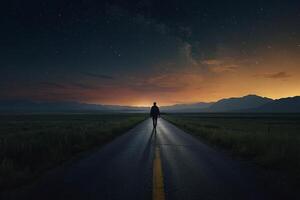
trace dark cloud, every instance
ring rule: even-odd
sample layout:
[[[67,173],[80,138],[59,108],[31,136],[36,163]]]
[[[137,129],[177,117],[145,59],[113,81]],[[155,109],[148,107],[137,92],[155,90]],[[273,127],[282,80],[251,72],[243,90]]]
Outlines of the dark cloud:
[[[96,78],[101,79],[111,80],[115,78],[112,76],[101,74],[94,73],[88,72],[82,72],[82,74],[88,76]]]
[[[141,84],[139,85],[132,85],[130,86],[133,90],[141,92],[159,93],[166,92],[176,92],[182,89],[182,87],[180,86],[164,86],[157,84]]]
[[[94,85],[85,83],[71,83],[70,85],[71,87],[75,87],[80,89],[95,90],[102,88],[99,86]]]
[[[40,82],[39,85],[53,88],[66,88],[66,85],[54,82]]]
[[[285,72],[276,72],[278,73],[274,73],[262,75],[266,78],[275,79],[282,79],[289,78],[292,76]]]
[[[78,89],[84,89],[91,90],[98,89],[101,87],[99,86],[94,84],[78,82],[71,81],[69,82],[58,83],[54,82],[42,82],[38,85],[42,86],[42,88],[59,89]],[[37,88],[41,88],[39,87],[37,86]]]

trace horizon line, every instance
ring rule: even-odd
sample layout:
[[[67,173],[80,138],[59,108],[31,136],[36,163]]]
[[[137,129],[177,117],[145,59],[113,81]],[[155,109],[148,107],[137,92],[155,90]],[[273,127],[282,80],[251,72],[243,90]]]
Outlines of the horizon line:
[[[53,102],[51,103],[58,102],[71,102],[85,104],[92,104],[102,106],[113,106],[132,107],[136,107],[140,108],[151,107],[152,105],[152,103],[141,103],[129,105],[127,104],[110,104],[94,102],[88,102],[72,100],[37,100],[25,98],[21,98],[17,99],[0,99],[0,101],[19,101],[23,100],[25,101],[40,102],[38,103],[45,102]],[[160,105],[158,101],[157,104],[163,107],[170,106],[183,105],[187,105],[201,103],[207,103],[207,104],[211,103],[215,103],[221,100],[226,99],[237,98],[241,98],[249,96],[258,96],[263,98],[267,98],[273,100],[277,100],[287,98],[291,98],[300,96],[300,95],[292,96],[285,96],[278,98],[273,98],[265,96],[261,96],[256,94],[249,94],[241,96],[237,96],[227,97],[221,98],[215,101],[202,101],[186,102],[182,102],[166,104],[162,104]]]

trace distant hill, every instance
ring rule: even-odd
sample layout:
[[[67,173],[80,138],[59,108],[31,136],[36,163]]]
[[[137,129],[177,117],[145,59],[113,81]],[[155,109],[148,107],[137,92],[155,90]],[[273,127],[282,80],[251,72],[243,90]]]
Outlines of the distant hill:
[[[257,96],[258,95],[249,95],[242,97],[238,97],[232,98],[222,99],[218,101],[209,107],[207,111],[210,112],[226,112],[235,111],[246,110],[256,108],[268,103],[272,102],[273,100],[269,98]]]
[[[291,97],[278,99],[271,102],[269,102],[255,109],[253,109],[253,111],[258,112],[296,112],[300,113],[300,96],[294,96],[296,97]]]
[[[300,112],[300,96],[279,99],[275,100],[255,95],[246,95],[248,96],[222,99],[214,103],[215,102],[208,103],[202,102],[190,104],[179,104],[168,106],[161,106],[160,108],[161,112],[177,113],[188,112],[186,113],[207,112]],[[115,105],[110,105],[90,104],[70,101],[54,102],[47,102],[24,100],[0,100],[0,113],[19,112],[90,112],[94,111],[99,112],[149,112],[150,107],[121,106]]]
[[[197,103],[189,104],[177,104],[170,106],[162,106],[161,109],[162,112],[201,112],[205,109],[209,108],[213,103],[214,102],[209,103],[201,102]]]

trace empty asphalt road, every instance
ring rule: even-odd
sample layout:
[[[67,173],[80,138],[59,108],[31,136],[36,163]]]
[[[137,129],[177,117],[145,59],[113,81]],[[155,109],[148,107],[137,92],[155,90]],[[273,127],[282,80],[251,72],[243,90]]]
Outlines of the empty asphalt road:
[[[246,200],[250,199],[255,200],[264,199],[268,199],[263,189],[255,178],[255,174],[251,166],[232,159],[224,153],[217,151],[176,127],[163,119],[159,119],[156,133],[152,128],[152,121],[148,119],[129,131],[90,155],[71,164],[52,171],[45,175],[37,185],[31,189],[27,197],[22,197],[22,199],[57,199],[76,199],[93,200],[106,199],[110,200],[145,199],[189,200],[200,199],[208,200],[212,199],[231,200],[237,199]]]

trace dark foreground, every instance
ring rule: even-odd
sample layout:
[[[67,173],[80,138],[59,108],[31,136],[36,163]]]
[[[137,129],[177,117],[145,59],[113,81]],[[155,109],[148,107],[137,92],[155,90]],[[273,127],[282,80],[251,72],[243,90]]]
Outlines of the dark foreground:
[[[28,183],[34,180],[46,171],[59,165],[63,162],[73,158],[85,151],[89,151],[94,148],[107,143],[116,137],[124,133],[147,118],[145,114],[124,114],[118,113],[112,114],[98,113],[68,113],[55,114],[53,113],[46,113],[44,114],[29,114],[7,115],[0,115],[0,195],[3,190],[15,188]]]
[[[163,174],[163,179],[164,189],[163,196],[167,199],[207,199],[231,199],[251,199],[255,200],[264,199],[283,199],[276,191],[269,191],[265,190],[264,184],[259,180],[257,171],[251,164],[234,160],[222,153],[215,150],[161,118],[156,132],[152,130],[152,123],[150,119],[143,122],[127,133],[121,136],[91,155],[69,166],[54,170],[50,172],[38,183],[26,192],[6,194],[6,199],[125,199],[152,199],[153,185],[153,160],[156,149],[159,150]],[[287,199],[293,199],[292,197],[284,196]]]

